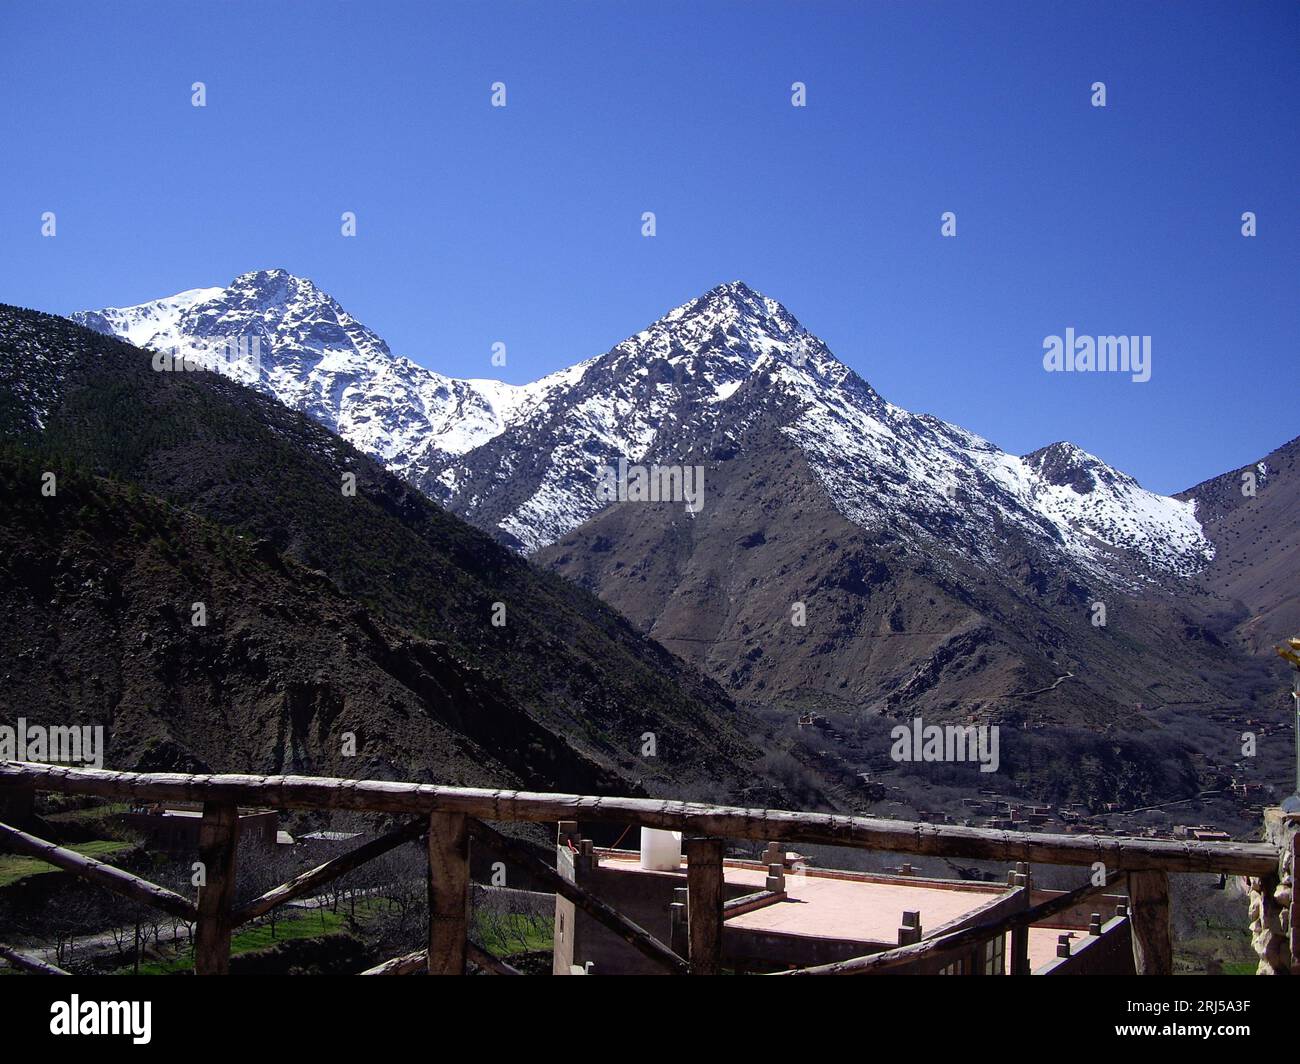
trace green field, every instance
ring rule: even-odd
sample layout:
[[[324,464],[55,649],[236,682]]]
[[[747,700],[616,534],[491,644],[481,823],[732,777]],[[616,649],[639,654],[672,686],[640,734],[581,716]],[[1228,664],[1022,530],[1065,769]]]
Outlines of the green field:
[[[256,925],[235,933],[231,940],[231,956],[267,948],[288,940],[316,938],[345,929],[347,917],[328,911],[315,910],[308,913],[294,911],[277,921],[274,934],[269,924]],[[165,961],[151,960],[140,964],[140,975],[170,975],[192,971],[193,965],[193,949],[187,948],[176,956]],[[129,966],[119,970],[124,974],[130,974],[134,968]]]
[[[59,871],[56,867],[40,859],[22,856],[7,856],[0,857],[0,888],[6,887],[30,876]],[[131,844],[123,841],[98,840],[64,847],[80,854],[102,860],[115,853],[131,849]]]
[[[533,917],[516,912],[502,916],[486,917],[480,915],[475,921],[475,939],[483,948],[502,957],[519,952],[551,950],[553,943],[553,917]]]
[[[106,820],[119,814],[126,813],[130,807],[129,803],[103,803],[85,808],[71,809],[45,814],[42,819],[49,823],[59,824],[68,823],[92,823],[96,821]]]

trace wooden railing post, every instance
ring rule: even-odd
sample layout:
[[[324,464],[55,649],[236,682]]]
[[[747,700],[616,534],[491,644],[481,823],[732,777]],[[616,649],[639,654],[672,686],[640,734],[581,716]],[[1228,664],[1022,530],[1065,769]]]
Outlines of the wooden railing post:
[[[434,813],[430,816],[428,836],[429,874],[430,878],[428,971],[430,975],[464,975],[467,955],[469,889],[469,839],[466,818],[462,813]]]
[[[232,924],[231,914],[236,882],[236,858],[238,827],[238,810],[236,804],[223,802],[204,802],[199,834],[199,860],[202,866],[203,882],[199,889],[197,904],[197,923],[194,953],[194,968],[197,975],[228,975]]]
[[[723,911],[724,845],[720,838],[699,837],[686,839],[689,939],[690,944],[689,969],[691,975],[716,975],[721,971]]]
[[[1009,972],[1013,975],[1028,975],[1032,974],[1029,958],[1029,926],[1021,926],[1013,929],[1010,934],[1010,945]],[[1024,908],[1029,909],[1032,905],[1032,887],[1027,864],[1022,862],[1009,878],[1009,882],[1018,888],[1024,899]]]
[[[1171,940],[1168,875],[1160,871],[1128,872],[1128,886],[1133,953],[1136,975],[1172,975],[1172,947]]]

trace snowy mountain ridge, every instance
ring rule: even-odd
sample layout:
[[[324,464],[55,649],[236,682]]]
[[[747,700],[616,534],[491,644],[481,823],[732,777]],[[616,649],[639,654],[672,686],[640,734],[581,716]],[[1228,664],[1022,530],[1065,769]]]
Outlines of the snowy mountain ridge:
[[[271,269],[244,274],[225,288],[199,288],[134,307],[78,312],[75,321],[142,346],[205,357],[205,345],[234,336],[259,338],[260,365],[211,365],[310,415],[457,513],[523,551],[535,551],[572,531],[605,507],[596,490],[599,467],[625,460],[671,462],[686,448],[735,446],[755,418],[777,418],[780,432],[799,447],[838,512],[865,528],[887,525],[921,542],[939,536],[973,557],[987,559],[1003,528],[1011,527],[1095,576],[1107,577],[1121,556],[1160,575],[1185,575],[1201,570],[1214,554],[1190,502],[1160,496],[1071,443],[1056,443],[1020,458],[952,424],[889,404],[778,303],[735,280],[673,309],[608,352],[524,386],[448,377],[393,355],[383,341],[308,280]]]

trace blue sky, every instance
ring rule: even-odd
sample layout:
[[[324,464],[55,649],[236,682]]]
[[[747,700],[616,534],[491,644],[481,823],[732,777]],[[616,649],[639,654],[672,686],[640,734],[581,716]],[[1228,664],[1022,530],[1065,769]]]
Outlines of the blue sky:
[[[137,302],[275,265],[312,278],[404,355],[447,374],[525,381],[605,350],[673,306],[736,277],[779,300],[891,401],[956,422],[1019,454],[1062,437],[1079,443],[1158,490],[1173,491],[1257,458],[1300,432],[1296,345],[1300,332],[1300,7],[1294,4],[464,3],[0,3],[0,300],[56,312]],[[1071,327],[1086,333],[1151,335],[1153,379],[1043,372],[1042,339]],[[494,341],[507,343],[509,366],[496,374],[488,363]],[[40,236],[40,214],[57,212],[58,237]],[[357,212],[358,236],[340,236],[340,213]],[[791,82],[807,83],[807,108],[790,106]],[[506,82],[508,107],[490,107],[492,82]],[[1242,237],[1240,215],[1257,212],[1259,236]],[[957,237],[940,237],[942,212],[957,213]],[[206,82],[208,107],[191,107],[192,82]],[[1107,107],[1090,106],[1092,82],[1107,83]],[[641,212],[656,212],[658,235],[641,237]]]

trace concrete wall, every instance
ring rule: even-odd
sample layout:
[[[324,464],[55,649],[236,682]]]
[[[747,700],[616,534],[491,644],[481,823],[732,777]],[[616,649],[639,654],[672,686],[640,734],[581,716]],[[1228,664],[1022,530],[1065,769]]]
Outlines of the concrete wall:
[[[1131,925],[1127,917],[1115,917],[1102,926],[1100,935],[1072,939],[1070,957],[1059,958],[1035,970],[1033,975],[1135,975],[1132,948]]]
[[[129,812],[120,814],[116,817],[120,823],[144,836],[149,847],[167,851],[186,852],[197,850],[201,817]],[[237,824],[237,836],[241,846],[252,845],[272,847],[276,844],[279,815],[275,810],[240,814]]]

